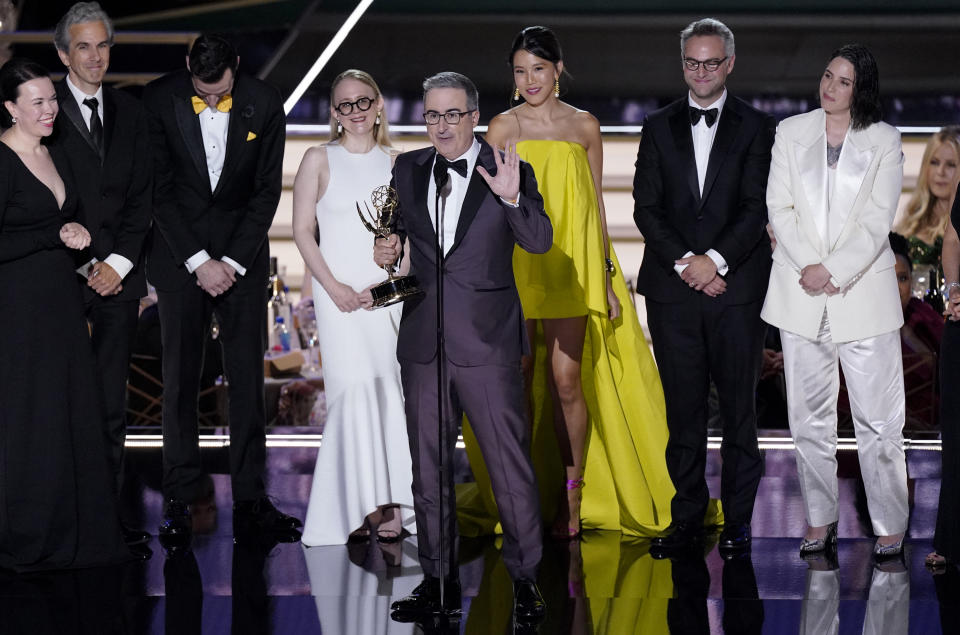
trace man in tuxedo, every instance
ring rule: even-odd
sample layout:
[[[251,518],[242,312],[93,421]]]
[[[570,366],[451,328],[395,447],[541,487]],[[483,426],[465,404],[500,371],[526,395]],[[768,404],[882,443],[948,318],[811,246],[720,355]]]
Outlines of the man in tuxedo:
[[[166,504],[159,535],[167,544],[178,548],[190,543],[189,503],[194,497],[201,475],[197,430],[197,402],[205,336],[213,314],[217,318],[229,395],[230,459],[235,535],[257,532],[292,540],[299,536],[300,521],[277,511],[265,494],[265,418],[263,362],[269,252],[267,236],[280,196],[286,121],[278,91],[252,77],[237,74],[239,58],[231,43],[217,36],[201,35],[189,51],[186,70],[170,73],[150,83],[144,91],[154,165],[155,192],[154,225],[147,244],[148,277],[157,288],[163,350],[163,487]]]
[[[409,238],[411,267],[425,293],[405,302],[397,341],[413,465],[413,487],[420,559],[426,577],[412,595],[392,604],[399,618],[440,610],[459,612],[460,598],[457,565],[455,498],[451,459],[463,413],[470,419],[490,475],[504,530],[503,558],[514,581],[515,616],[522,621],[541,617],[545,608],[535,581],[542,548],[538,496],[529,450],[529,428],[525,414],[520,358],[529,348],[511,263],[515,243],[532,253],[545,253],[552,245],[552,227],[544,209],[532,168],[518,159],[514,145],[502,155],[472,133],[479,120],[477,91],[471,80],[457,73],[443,72],[424,81],[424,117],[433,147],[399,155],[394,166],[392,184],[398,199],[395,234],[375,244],[375,261],[381,265],[397,261],[401,241]],[[444,343],[437,351],[438,289],[435,272],[440,233]],[[443,440],[442,448],[438,428],[438,364],[442,364]],[[436,230],[434,212],[440,204],[440,232]],[[444,451],[443,472],[438,469],[439,451]],[[439,603],[442,577],[445,591],[443,606]]]
[[[54,42],[68,74],[55,84],[60,110],[51,144],[53,151],[63,153],[71,167],[81,203],[79,221],[91,232],[91,246],[82,254],[78,280],[83,286],[86,315],[90,325],[105,415],[107,445],[119,492],[122,484],[127,380],[131,352],[137,328],[139,299],[147,294],[141,246],[149,229],[152,200],[152,178],[145,113],[137,99],[102,84],[109,63],[114,31],[110,19],[95,1],[74,4],[56,26]],[[149,557],[150,551],[145,545],[151,535],[122,522],[124,539],[140,556]]]
[[[725,82],[735,63],[734,34],[721,22],[708,18],[693,22],[681,34],[682,69],[689,92],[685,97],[647,116],[638,152],[634,184],[635,222],[645,238],[645,250],[636,290],[645,296],[650,332],[664,390],[669,432],[666,461],[676,492],[671,505],[672,521],[665,534],[652,540],[651,551],[661,556],[700,541],[709,497],[705,476],[708,393],[711,379],[717,388],[723,430],[721,492],[725,522],[719,545],[727,554],[750,548],[750,523],[762,466],[756,435],[755,390],[759,376],[765,327],[759,317],[771,266],[771,245],[765,230],[767,219],[765,192],[775,128],[775,120],[727,93]]]

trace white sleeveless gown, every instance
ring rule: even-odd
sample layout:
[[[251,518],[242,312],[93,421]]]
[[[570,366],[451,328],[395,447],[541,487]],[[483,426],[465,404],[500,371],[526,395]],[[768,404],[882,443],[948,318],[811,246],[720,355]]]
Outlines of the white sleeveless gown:
[[[361,526],[364,517],[385,503],[400,504],[404,528],[415,534],[412,489],[412,470],[396,346],[401,304],[367,311],[341,312],[316,280],[312,280],[327,407],[327,418],[317,459],[302,539],[306,546],[345,544],[351,531]],[[330,183],[316,206],[320,250],[335,278],[359,291],[386,278],[386,273],[372,261],[373,235],[365,229],[356,212],[356,201],[363,210],[365,200],[372,211],[370,195],[377,186],[390,184],[391,157],[378,147],[365,154],[352,154],[339,145],[327,145]]]

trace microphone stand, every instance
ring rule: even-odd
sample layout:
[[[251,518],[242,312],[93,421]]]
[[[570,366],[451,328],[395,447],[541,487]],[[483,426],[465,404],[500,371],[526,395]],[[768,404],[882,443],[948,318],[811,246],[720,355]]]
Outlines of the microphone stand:
[[[440,582],[440,615],[445,614],[446,576],[443,571],[446,553],[445,524],[446,473],[447,467],[444,460],[445,448],[444,401],[443,397],[445,356],[444,351],[443,268],[444,251],[443,239],[444,235],[440,207],[442,192],[449,182],[449,175],[446,165],[434,164],[433,173],[436,187],[434,217],[434,224],[437,235],[435,258],[435,272],[437,303],[436,359],[437,363],[438,460],[439,480],[439,560]]]

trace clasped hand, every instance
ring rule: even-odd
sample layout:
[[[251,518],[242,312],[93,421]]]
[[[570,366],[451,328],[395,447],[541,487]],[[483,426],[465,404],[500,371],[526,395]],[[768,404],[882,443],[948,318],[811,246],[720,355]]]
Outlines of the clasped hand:
[[[90,235],[87,229],[79,223],[73,222],[68,222],[62,226],[59,232],[59,237],[68,248],[77,250],[81,250],[90,245],[91,239]]]
[[[947,305],[943,313],[944,316],[950,321],[960,321],[960,291],[954,286],[949,294]]]
[[[236,270],[230,265],[220,260],[210,259],[205,262],[196,268],[195,273],[197,277],[197,285],[210,295],[215,297],[224,293],[236,282]]]
[[[100,261],[93,264],[88,273],[88,286],[95,292],[104,297],[118,294],[122,289],[122,279],[115,269],[105,262]]]
[[[680,276],[692,289],[702,292],[711,297],[717,297],[726,291],[726,281],[718,273],[717,266],[709,256],[700,254],[682,258],[675,261],[675,265],[687,265]]]
[[[805,292],[811,295],[818,295],[825,292],[829,297],[840,292],[838,288],[830,282],[831,274],[821,262],[813,265],[808,265],[801,270],[801,275],[799,283]]]

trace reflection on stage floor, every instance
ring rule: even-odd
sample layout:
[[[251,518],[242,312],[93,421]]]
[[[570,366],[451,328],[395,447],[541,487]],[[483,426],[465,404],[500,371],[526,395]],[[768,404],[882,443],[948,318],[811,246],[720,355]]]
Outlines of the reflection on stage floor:
[[[910,459],[914,476],[911,531],[905,559],[876,566],[871,559],[871,542],[856,511],[856,482],[844,482],[840,492],[848,511],[842,519],[838,562],[802,560],[796,555],[803,518],[797,519],[799,490],[785,463],[768,452],[767,467],[754,518],[754,545],[749,556],[723,560],[715,548],[715,534],[701,554],[674,560],[654,560],[648,552],[649,541],[607,532],[587,532],[579,542],[548,542],[538,581],[548,606],[547,618],[533,627],[519,628],[511,623],[512,587],[494,538],[461,540],[459,571],[463,590],[461,621],[438,628],[390,621],[389,603],[406,594],[421,580],[415,535],[393,545],[368,542],[338,546],[305,548],[299,544],[233,544],[229,479],[220,469],[219,451],[208,450],[203,458],[211,473],[205,498],[193,506],[195,542],[192,552],[167,558],[153,538],[154,558],[119,568],[22,576],[0,573],[0,633],[223,635],[229,634],[384,635],[450,632],[460,634],[542,633],[546,635],[659,633],[828,634],[863,633],[893,635],[950,633],[960,621],[960,575],[955,569],[934,577],[923,568],[923,558],[930,549],[931,510],[938,490],[923,457]],[[313,451],[297,448],[270,448],[269,488],[279,508],[302,517],[309,494]],[[153,531],[159,522],[161,495],[156,491],[160,451],[140,449],[130,452],[130,464],[139,484],[123,497],[138,513],[142,526]]]

